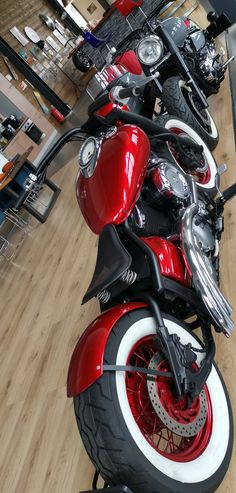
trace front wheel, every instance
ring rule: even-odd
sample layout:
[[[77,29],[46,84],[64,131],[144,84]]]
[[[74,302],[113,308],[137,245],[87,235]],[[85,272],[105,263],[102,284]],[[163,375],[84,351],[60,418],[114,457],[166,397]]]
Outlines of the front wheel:
[[[72,60],[76,68],[80,71],[84,73],[85,73],[90,69],[92,65],[92,61],[82,52],[81,52],[78,51],[73,54]]]
[[[81,436],[87,451],[95,466],[110,485],[125,484],[135,493],[214,493],[221,483],[228,468],[232,452],[233,434],[233,423],[230,403],[225,386],[216,366],[214,365],[203,391],[190,408],[185,399],[177,402],[172,391],[172,381],[158,377],[155,381],[147,381],[143,375],[138,373],[107,372],[87,390],[75,398],[75,413]],[[107,343],[104,359],[105,364],[128,365],[157,368],[169,372],[168,362],[154,343],[155,323],[148,310],[140,309],[127,314],[114,326]],[[177,334],[183,344],[191,343],[195,347],[201,347],[199,341],[182,323],[170,316],[163,314],[165,323],[170,333]],[[198,366],[202,355],[198,353]]]
[[[163,86],[162,101],[168,112],[180,118],[193,128],[203,139],[212,151],[217,146],[219,139],[218,130],[215,123],[208,110],[200,107],[198,100],[191,88],[185,84],[181,77],[177,76],[175,77],[171,77],[167,79]]]

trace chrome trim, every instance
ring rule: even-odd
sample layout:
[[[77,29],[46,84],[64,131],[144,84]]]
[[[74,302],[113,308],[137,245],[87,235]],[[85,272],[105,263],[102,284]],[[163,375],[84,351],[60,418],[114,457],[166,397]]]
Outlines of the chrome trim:
[[[101,140],[103,136],[106,139],[108,139],[115,135],[117,132],[117,127],[115,126],[113,126],[108,129],[109,130],[104,131],[101,135]]]
[[[170,192],[176,197],[181,200],[185,200],[189,197],[190,193],[190,188],[187,180],[183,172],[176,168],[176,166],[171,163],[167,161],[161,161],[156,168],[159,172],[161,180],[161,187],[160,192],[164,194],[166,192]],[[168,172],[172,170],[172,175],[175,174],[175,176],[169,177]],[[178,185],[178,179],[180,183],[181,181],[182,189]],[[175,178],[176,183],[177,184],[173,183]]]
[[[208,260],[202,251],[193,230],[193,220],[198,211],[198,204],[195,202],[188,207],[183,215],[181,227],[181,241],[186,263],[192,274],[192,278],[193,284],[197,292],[202,298],[204,303],[216,325],[228,336],[232,334],[234,327],[234,323],[231,317],[233,309],[221,292],[217,284],[212,275],[210,262],[208,266]]]
[[[85,178],[90,178],[93,174],[96,168],[99,156],[102,148],[103,138],[103,137],[99,138],[91,137],[87,138],[81,147],[78,158],[78,162],[80,169],[81,172]],[[93,142],[95,146],[95,150],[93,154],[91,156],[88,163],[84,164],[82,160],[82,156],[84,151],[90,140],[91,141]]]
[[[159,62],[152,66],[150,66],[150,72],[152,73],[159,69],[158,68],[170,58],[171,54],[170,52],[162,58]]]
[[[162,39],[157,35],[152,34],[146,36],[142,39],[140,41],[136,49],[138,58],[141,64],[145,65],[150,67],[157,64],[159,62],[163,55],[164,49],[164,45]],[[159,42],[161,50],[161,53],[159,57],[155,62],[149,63],[145,62],[145,61],[141,56],[140,58],[139,51],[141,44],[147,41],[148,39],[155,40]]]
[[[111,296],[111,294],[108,290],[104,289],[103,291],[100,291],[96,297],[100,302],[105,304],[106,303],[108,302]]]
[[[120,279],[122,281],[131,286],[136,281],[137,277],[137,273],[134,271],[130,269],[127,269],[122,275]]]
[[[235,57],[236,56],[231,56],[222,66],[223,70],[226,70],[227,66],[233,61],[234,61]]]

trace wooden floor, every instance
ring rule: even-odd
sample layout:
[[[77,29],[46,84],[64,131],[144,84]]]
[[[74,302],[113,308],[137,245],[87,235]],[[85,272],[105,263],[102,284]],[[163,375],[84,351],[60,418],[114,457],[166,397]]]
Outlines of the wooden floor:
[[[62,188],[62,193],[50,218],[45,225],[38,227],[23,245],[15,261],[8,269],[1,272],[0,296],[1,300],[0,365],[0,493],[77,493],[90,488],[93,468],[83,449],[75,423],[72,402],[66,398],[66,381],[68,364],[75,342],[86,326],[98,314],[98,305],[94,300],[81,308],[80,303],[92,275],[96,255],[97,237],[89,231],[82,218],[75,199],[74,182],[77,169],[73,161],[56,175],[56,181]],[[220,129],[220,143],[215,154],[219,163],[224,162],[228,163],[228,173],[222,178],[223,188],[236,180],[236,165],[228,76],[218,96],[212,99],[211,108]],[[225,215],[226,223],[221,249],[221,275],[223,291],[236,309],[236,262],[235,258],[236,244],[236,199],[227,206]],[[229,391],[234,412],[236,408],[236,359],[235,355],[236,333],[229,341],[222,335],[217,337],[217,360]],[[234,453],[230,469],[224,482],[217,493],[236,493],[236,457]]]

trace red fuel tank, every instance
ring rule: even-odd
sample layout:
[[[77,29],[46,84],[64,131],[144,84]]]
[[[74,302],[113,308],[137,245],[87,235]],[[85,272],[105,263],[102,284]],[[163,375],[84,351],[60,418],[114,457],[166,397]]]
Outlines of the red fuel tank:
[[[142,130],[135,126],[129,125],[125,125],[118,128],[116,133],[108,139],[104,140],[97,164],[92,175],[88,179],[80,171],[76,185],[76,192],[79,205],[82,213],[88,225],[93,232],[99,234],[105,225],[110,224],[120,224],[128,217],[136,202],[144,179],[148,164],[150,153],[150,143],[148,137]]]

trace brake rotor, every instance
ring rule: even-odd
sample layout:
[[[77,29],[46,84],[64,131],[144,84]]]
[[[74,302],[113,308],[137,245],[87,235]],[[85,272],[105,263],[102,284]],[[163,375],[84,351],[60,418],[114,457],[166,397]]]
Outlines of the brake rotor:
[[[187,395],[180,399],[176,399],[172,390],[174,384],[172,378],[159,377],[154,380],[153,377],[147,380],[147,385],[150,401],[158,417],[166,427],[174,433],[183,437],[192,437],[202,430],[205,424],[207,417],[207,401],[204,389],[191,405],[189,408],[188,403],[188,397]],[[150,361],[149,368],[154,370],[170,372],[168,361],[160,353],[156,353]]]

